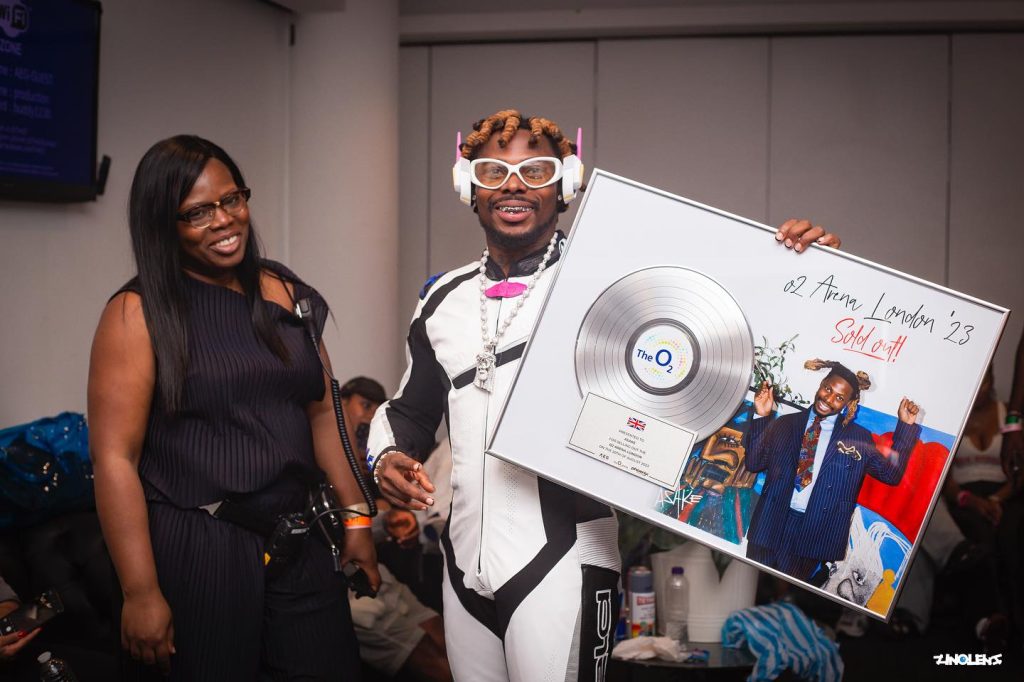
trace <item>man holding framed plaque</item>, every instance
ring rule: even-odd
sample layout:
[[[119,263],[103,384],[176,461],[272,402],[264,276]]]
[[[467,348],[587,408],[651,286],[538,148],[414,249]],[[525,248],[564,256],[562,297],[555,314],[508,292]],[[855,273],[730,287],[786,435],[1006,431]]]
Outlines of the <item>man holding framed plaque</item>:
[[[420,510],[432,505],[434,487],[413,455],[426,455],[442,417],[447,417],[453,461],[451,515],[441,542],[445,558],[444,615],[450,662],[455,679],[480,681],[603,680],[618,612],[619,560],[615,517],[609,507],[484,453],[484,447],[506,397],[530,333],[565,243],[556,221],[581,188],[584,171],[575,146],[550,119],[523,117],[517,110],[504,110],[479,121],[460,147],[452,178],[461,199],[477,213],[487,242],[480,260],[439,276],[425,286],[408,334],[409,365],[397,395],[379,409],[371,427],[368,461],[381,492],[394,504]],[[811,243],[839,247],[839,238],[806,221],[789,220],[777,233],[776,240],[800,253]],[[537,424],[537,434],[543,439],[544,424]]]
[[[821,381],[810,408],[771,420],[775,390],[765,382],[753,400],[757,418],[748,430],[746,468],[752,472],[768,471],[747,535],[747,557],[806,582],[810,581],[819,564],[845,558],[852,517],[862,481],[866,475],[892,486],[900,482],[921,429],[915,423],[920,407],[904,396],[898,408],[898,422],[890,451],[884,455],[876,449],[869,431],[854,423],[861,391],[871,385],[865,372],[855,373],[838,362],[811,360],[804,367],[813,370],[828,368],[830,373]]]

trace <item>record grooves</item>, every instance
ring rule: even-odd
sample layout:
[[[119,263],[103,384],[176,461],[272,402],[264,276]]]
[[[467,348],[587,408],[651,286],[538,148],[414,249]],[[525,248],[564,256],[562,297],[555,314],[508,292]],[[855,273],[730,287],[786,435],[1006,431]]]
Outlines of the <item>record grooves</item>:
[[[748,388],[753,364],[753,342],[748,322],[733,297],[717,282],[695,270],[674,266],[658,266],[635,271],[614,282],[597,297],[585,316],[578,333],[575,351],[576,379],[582,396],[592,392],[697,432],[699,440],[709,436],[734,415]]]

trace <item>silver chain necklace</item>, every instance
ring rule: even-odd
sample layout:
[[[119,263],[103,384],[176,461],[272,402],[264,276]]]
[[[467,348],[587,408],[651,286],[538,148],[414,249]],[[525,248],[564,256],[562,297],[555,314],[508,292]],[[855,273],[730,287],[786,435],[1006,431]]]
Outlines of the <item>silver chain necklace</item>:
[[[522,292],[510,314],[502,322],[497,333],[492,337],[488,335],[487,299],[486,293],[488,282],[486,275],[486,266],[490,251],[485,248],[480,259],[479,272],[481,333],[484,348],[476,357],[476,370],[474,385],[488,392],[493,391],[494,373],[496,366],[496,357],[495,350],[499,342],[525,303],[535,285],[546,268],[554,251],[558,238],[557,231],[552,237],[542,260],[526,285],[526,289]]]

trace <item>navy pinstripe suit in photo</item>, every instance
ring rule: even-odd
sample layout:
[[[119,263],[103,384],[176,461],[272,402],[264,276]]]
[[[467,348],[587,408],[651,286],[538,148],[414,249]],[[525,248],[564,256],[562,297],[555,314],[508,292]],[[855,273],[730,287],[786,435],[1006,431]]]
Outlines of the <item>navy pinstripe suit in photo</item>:
[[[888,485],[899,484],[921,430],[921,426],[898,422],[890,455],[886,457],[876,449],[870,432],[852,421],[844,427],[839,415],[825,454],[814,473],[815,482],[806,509],[800,521],[799,542],[789,544],[789,551],[810,560],[835,561],[845,557],[852,516],[864,477],[868,475]],[[753,419],[744,440],[746,450],[745,467],[752,472],[767,471],[764,486],[752,516],[748,534],[748,557],[752,545],[773,552],[782,552],[787,522],[791,521],[790,505],[801,444],[808,419],[808,409],[776,418],[768,417]]]

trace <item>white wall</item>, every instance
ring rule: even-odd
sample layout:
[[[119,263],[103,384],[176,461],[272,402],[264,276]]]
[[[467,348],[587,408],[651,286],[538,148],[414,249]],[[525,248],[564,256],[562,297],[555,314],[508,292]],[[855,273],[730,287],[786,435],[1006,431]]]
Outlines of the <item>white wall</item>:
[[[335,313],[324,334],[337,379],[342,382],[358,373],[376,378],[390,391],[397,389],[399,373],[396,359],[401,337],[395,311],[397,303],[398,259],[398,18],[396,0],[347,0],[344,11],[304,14],[297,19],[290,94],[289,264],[323,294]]]
[[[113,157],[106,194],[93,203],[66,205],[0,203],[0,316],[0,427],[65,410],[84,411],[88,356],[95,325],[106,299],[134,273],[125,214],[129,185],[136,165],[147,148],[161,138],[184,132],[200,134],[219,143],[237,160],[253,190],[252,215],[271,256],[282,256],[285,180],[281,172],[286,156],[287,87],[289,71],[288,14],[267,4],[244,0],[103,0],[101,39],[98,151]]]

